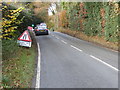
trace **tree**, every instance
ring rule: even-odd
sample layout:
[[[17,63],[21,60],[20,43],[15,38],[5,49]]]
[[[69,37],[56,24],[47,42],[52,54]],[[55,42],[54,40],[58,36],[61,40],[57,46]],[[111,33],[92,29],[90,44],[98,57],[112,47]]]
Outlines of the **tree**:
[[[12,10],[8,8],[8,5],[4,4],[3,3],[2,10],[3,16],[2,21],[3,19],[2,24],[2,33],[0,37],[0,38],[5,39],[9,39],[13,37],[14,35],[14,33],[17,29],[18,25],[22,23],[24,17],[20,18],[18,18],[20,14],[24,8],[22,7],[21,7],[17,9]]]

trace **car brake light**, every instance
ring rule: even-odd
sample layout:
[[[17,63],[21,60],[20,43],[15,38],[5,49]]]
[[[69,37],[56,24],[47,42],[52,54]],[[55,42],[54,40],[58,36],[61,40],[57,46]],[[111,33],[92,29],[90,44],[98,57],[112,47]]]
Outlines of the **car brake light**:
[[[37,28],[36,31],[39,31]]]
[[[46,30],[48,30],[47,28]]]

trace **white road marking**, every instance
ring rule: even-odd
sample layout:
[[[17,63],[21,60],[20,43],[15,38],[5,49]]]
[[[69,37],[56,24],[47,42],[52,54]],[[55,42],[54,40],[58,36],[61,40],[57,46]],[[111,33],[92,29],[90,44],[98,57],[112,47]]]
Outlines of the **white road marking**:
[[[53,34],[52,36],[54,36]]]
[[[70,45],[71,47],[81,52],[82,52],[82,50],[72,45]]]
[[[68,43],[63,40],[60,41],[63,42],[65,44],[66,44]]]
[[[118,69],[111,65],[103,61],[96,57],[92,55],[89,56],[100,62],[104,64],[113,69],[117,71],[120,71]]]
[[[39,43],[37,43],[38,47],[38,58],[37,71],[36,84],[35,88],[40,88],[40,77],[41,65],[40,67],[41,60],[40,47]]]
[[[56,39],[59,39],[57,36]]]

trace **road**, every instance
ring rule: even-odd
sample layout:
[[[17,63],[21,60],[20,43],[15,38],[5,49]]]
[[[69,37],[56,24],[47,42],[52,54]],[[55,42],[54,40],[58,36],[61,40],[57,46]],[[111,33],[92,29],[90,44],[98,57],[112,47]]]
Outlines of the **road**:
[[[41,68],[40,87],[43,88],[118,88],[118,53],[114,51],[96,45],[92,43],[88,42],[72,37],[68,35],[57,32],[51,32],[50,35],[48,35],[36,36],[37,42],[38,42],[40,46],[41,60]]]

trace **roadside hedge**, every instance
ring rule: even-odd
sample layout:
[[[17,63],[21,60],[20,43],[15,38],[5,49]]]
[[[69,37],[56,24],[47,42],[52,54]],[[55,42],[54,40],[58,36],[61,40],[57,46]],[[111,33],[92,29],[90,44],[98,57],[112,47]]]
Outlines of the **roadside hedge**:
[[[106,41],[117,42],[118,42],[120,38],[119,37],[119,24],[118,20],[120,12],[119,11],[119,2],[62,2],[61,5],[61,11],[59,15],[59,26],[61,27],[68,28],[68,29],[82,32],[89,36],[97,36],[101,37],[102,35]],[[62,16],[63,14],[63,18]]]

